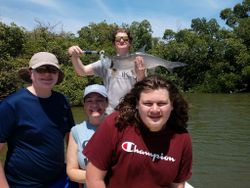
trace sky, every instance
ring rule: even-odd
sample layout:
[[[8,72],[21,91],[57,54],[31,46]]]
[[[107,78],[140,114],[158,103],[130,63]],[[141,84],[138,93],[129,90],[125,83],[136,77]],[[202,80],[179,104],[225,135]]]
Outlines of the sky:
[[[178,31],[186,28],[190,28],[192,19],[199,18],[205,18],[208,20],[215,18],[221,27],[226,27],[225,22],[220,17],[221,10],[228,8],[232,8],[237,4],[242,2],[242,0],[0,0],[0,21],[6,24],[13,22],[29,31],[33,30],[39,23],[48,26],[55,26],[54,31],[61,31],[70,32],[76,34],[82,27],[87,26],[91,23],[99,23],[105,21],[109,24],[115,23],[120,26],[121,24],[125,23],[130,25],[133,21],[140,22],[146,19],[150,22],[153,31],[152,35],[155,37],[162,37],[166,28],[174,31]]]

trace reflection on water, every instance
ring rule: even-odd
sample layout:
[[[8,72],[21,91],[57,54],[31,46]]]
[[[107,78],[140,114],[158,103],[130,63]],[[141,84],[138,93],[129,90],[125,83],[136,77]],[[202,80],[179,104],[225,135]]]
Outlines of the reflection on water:
[[[193,176],[190,182],[194,187],[209,188],[221,188],[250,187],[250,162],[249,164],[250,149],[250,94],[231,94],[227,95],[223,94],[192,94],[187,96],[192,105],[191,110],[191,116],[189,124],[189,130],[192,136],[194,157],[193,170]]]
[[[189,125],[188,129],[192,136],[194,161],[193,162],[193,174],[192,179],[188,181],[196,188],[223,188],[250,187],[250,114],[250,94],[188,94],[187,97],[192,106],[191,109]],[[74,107],[73,111],[76,122],[80,122],[85,118],[82,107]]]

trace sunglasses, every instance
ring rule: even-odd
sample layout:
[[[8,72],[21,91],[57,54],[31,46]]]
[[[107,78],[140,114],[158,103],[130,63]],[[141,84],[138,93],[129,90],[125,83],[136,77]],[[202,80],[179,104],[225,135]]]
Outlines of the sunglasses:
[[[129,37],[127,36],[116,36],[115,39],[116,42],[120,42],[121,39],[124,39],[122,40],[126,42],[129,41]]]
[[[34,70],[38,73],[51,73],[55,74],[59,72],[59,69],[53,66],[43,66],[39,67],[35,69]]]

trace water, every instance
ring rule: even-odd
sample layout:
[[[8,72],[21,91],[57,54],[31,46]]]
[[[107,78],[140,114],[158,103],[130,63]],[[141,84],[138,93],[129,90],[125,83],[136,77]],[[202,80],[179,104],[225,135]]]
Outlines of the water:
[[[193,94],[186,96],[192,104],[191,112],[191,116],[188,128],[192,136],[193,148],[193,153],[194,157],[193,162],[193,174],[192,178],[189,182],[195,187],[204,188],[225,188],[246,187],[250,187],[250,137],[250,94],[232,94],[228,95],[222,94]]]
[[[83,107],[74,107],[73,106],[72,111],[74,118],[76,124],[81,122],[86,119],[86,113],[85,115]]]

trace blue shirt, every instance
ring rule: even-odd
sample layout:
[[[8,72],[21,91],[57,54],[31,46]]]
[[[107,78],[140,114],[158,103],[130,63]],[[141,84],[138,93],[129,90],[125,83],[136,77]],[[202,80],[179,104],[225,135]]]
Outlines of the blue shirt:
[[[77,152],[78,156],[78,162],[81,169],[86,169],[87,162],[87,158],[82,154],[83,150],[92,136],[96,130],[97,127],[90,124],[89,122],[83,121],[82,123],[75,125],[77,126],[72,127],[71,132],[74,139],[78,146]]]
[[[35,96],[26,89],[22,89],[6,98],[0,105],[0,143],[8,142],[8,149],[5,164],[5,173],[10,187],[43,187],[58,179],[65,170],[64,159],[64,139],[65,133],[69,132],[74,123],[74,122],[71,110],[67,100],[63,95],[57,92],[52,92],[51,96],[47,98],[40,98]]]

